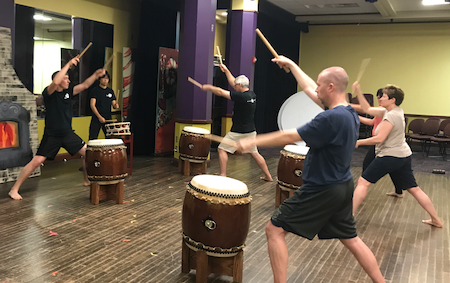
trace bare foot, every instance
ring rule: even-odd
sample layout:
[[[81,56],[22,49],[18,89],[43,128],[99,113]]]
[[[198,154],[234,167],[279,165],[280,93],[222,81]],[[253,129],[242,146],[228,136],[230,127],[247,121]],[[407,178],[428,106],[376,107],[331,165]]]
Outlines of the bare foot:
[[[438,228],[442,228],[443,226],[443,225],[442,221],[439,220],[435,221],[431,220],[433,219],[429,219],[427,220],[422,220],[422,223],[430,225]]]
[[[18,192],[12,191],[11,190],[8,194],[10,197],[11,198],[15,200],[21,200],[23,199],[21,195]]]
[[[272,182],[273,180],[271,176],[267,177],[268,176],[263,176],[261,177],[260,178],[260,179],[268,182]]]
[[[391,193],[386,193],[387,196],[391,196],[401,198],[403,198],[403,194],[398,194],[394,192],[389,192]]]
[[[85,180],[83,183],[83,186],[88,187],[86,186],[90,186],[90,181],[89,180]]]

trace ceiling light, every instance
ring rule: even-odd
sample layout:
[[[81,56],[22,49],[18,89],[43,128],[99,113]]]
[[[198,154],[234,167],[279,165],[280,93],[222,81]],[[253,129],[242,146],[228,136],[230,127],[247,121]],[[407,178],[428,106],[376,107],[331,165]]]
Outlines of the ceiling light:
[[[36,20],[47,21],[51,21],[52,19],[48,17],[46,17],[42,15],[37,14],[32,17]]]
[[[33,37],[34,40],[40,40],[40,38],[38,37]]]
[[[423,5],[428,6],[435,5],[439,5],[450,4],[450,2],[448,2],[444,0],[423,0],[422,3]]]

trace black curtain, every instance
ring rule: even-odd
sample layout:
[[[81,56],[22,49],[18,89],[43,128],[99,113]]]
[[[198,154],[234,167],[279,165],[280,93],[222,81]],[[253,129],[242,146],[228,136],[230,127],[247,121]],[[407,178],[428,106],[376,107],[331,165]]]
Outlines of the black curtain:
[[[177,15],[180,6],[179,1],[172,0],[164,1],[153,1],[147,0],[142,1],[138,45],[133,56],[136,63],[131,101],[130,118],[134,135],[134,153],[140,155],[149,155],[154,154],[155,143],[157,86],[158,76],[159,52],[159,47],[175,48]]]
[[[81,52],[91,41],[93,45],[88,49],[81,59],[79,68],[80,70],[80,83],[89,77],[98,69],[103,67],[105,63],[105,48],[108,47],[113,48],[113,43],[114,27],[113,25],[81,18],[76,18],[75,21],[79,21],[81,30],[75,30],[73,36],[77,38],[76,44],[75,48]],[[90,106],[90,92],[92,88],[99,84],[96,81],[89,89],[84,91],[78,95],[78,99],[80,99],[80,115],[91,115],[92,113]],[[119,60],[122,58],[115,58],[115,60]]]
[[[20,5],[16,5],[15,30],[15,40],[14,63],[15,70],[19,78],[28,90],[33,94],[33,68],[34,38],[35,26],[33,16],[35,12],[35,8]]]
[[[258,133],[264,133],[278,130],[277,119],[278,113],[281,106],[288,97],[297,92],[297,82],[291,73],[287,73],[270,60],[274,57],[273,56],[262,41],[257,36],[255,54],[257,61],[255,65],[254,90],[257,95],[257,108],[255,116],[255,122]],[[295,62],[299,62],[299,54],[300,34],[302,31],[307,32],[307,25],[299,23],[295,21],[295,16],[264,0],[259,2],[259,10],[257,22],[257,26],[268,40],[279,55],[283,55],[291,59]]]

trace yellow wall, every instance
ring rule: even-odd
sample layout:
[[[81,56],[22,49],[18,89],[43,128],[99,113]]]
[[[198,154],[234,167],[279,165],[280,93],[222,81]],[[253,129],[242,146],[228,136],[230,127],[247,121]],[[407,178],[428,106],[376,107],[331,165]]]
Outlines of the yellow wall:
[[[351,82],[347,92],[351,92],[351,83],[355,80],[360,68],[361,61],[369,56],[371,60],[360,82],[363,92],[375,94],[377,89],[391,83],[400,86],[405,92],[405,99],[401,106],[407,114],[450,116],[449,76],[450,72],[450,23],[424,23],[422,24],[363,25],[310,26],[309,33],[303,33],[301,37],[300,67],[315,80],[321,70],[330,66],[342,66],[347,70]]]
[[[218,54],[217,47],[218,45],[222,56],[222,59],[225,59],[226,41],[226,24],[221,24],[216,22],[215,40],[214,45],[215,47],[214,54]]]
[[[113,48],[116,58],[113,63],[112,90],[122,89],[122,47],[135,47],[137,42],[138,35],[137,33],[140,13],[139,10],[140,5],[138,0],[129,0],[125,1],[119,0],[27,0],[16,0],[15,3],[40,9],[101,22],[114,25],[114,35]]]

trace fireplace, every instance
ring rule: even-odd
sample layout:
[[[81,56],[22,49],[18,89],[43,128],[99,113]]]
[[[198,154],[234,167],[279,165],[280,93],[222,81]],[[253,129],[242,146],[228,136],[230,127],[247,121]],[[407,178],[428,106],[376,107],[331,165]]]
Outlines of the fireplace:
[[[0,183],[15,181],[24,165],[29,162],[37,150],[39,144],[36,111],[36,103],[34,95],[26,89],[18,77],[11,63],[11,54],[12,54],[10,29],[2,27],[0,27]],[[31,175],[31,177],[40,175],[40,168],[37,168]]]
[[[30,146],[29,137],[29,130],[30,114],[25,108],[18,104],[5,101],[1,101],[0,104],[0,170],[4,170],[8,168],[23,166],[27,164],[32,158],[33,154]]]

